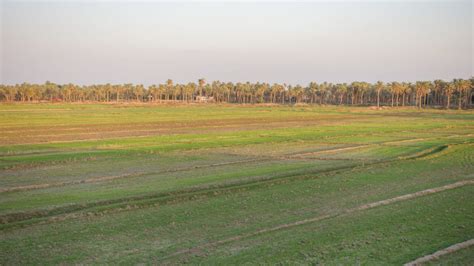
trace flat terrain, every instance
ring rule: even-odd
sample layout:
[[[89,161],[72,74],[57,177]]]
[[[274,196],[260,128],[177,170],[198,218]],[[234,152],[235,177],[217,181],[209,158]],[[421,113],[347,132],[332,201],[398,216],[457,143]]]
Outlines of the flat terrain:
[[[107,263],[138,264],[243,264],[344,264],[399,265],[474,238],[474,111],[462,111],[399,109],[374,110],[362,107],[197,105],[69,104],[0,104],[0,265],[37,264],[100,264]],[[474,264],[474,250],[471,246],[430,262],[430,264]]]

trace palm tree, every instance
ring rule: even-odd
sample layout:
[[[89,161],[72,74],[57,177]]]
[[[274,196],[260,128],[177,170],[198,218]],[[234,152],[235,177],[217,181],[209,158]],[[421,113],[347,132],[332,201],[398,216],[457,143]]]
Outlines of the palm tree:
[[[279,95],[281,96],[284,90],[283,86],[279,84],[276,83],[272,85],[270,89],[271,93],[271,97],[272,101],[270,102],[275,103],[276,103]]]
[[[467,96],[468,98],[468,104],[471,105],[473,103],[474,99],[474,77],[471,77],[470,79],[471,87]]]
[[[140,101],[141,97],[145,94],[144,86],[142,84],[138,84],[140,85],[133,86],[133,90],[132,90],[134,95],[136,99],[136,101]]]
[[[375,86],[377,93],[377,106],[379,109],[380,105],[380,94],[384,87],[384,83],[382,81],[378,81]]]
[[[319,89],[319,87],[317,83],[315,82],[310,82],[309,86],[308,86],[311,99],[311,103],[313,104],[316,100],[317,93]]]
[[[120,85],[112,85],[112,90],[116,92],[116,101],[119,102],[120,100],[120,96],[123,91],[123,87]]]
[[[403,82],[402,84],[401,82],[400,89],[399,87],[400,92],[402,95],[402,106],[405,106],[405,103],[406,95],[409,93],[410,87],[408,83]]]
[[[446,84],[447,83],[442,80],[438,79],[433,82],[434,84],[433,88],[434,92],[434,96],[435,100],[434,100],[437,105],[441,105],[441,93],[446,85]]]
[[[446,109],[449,109],[450,107],[450,100],[452,95],[456,89],[456,88],[453,82],[450,82],[445,86],[444,91],[446,95],[447,99]]]
[[[166,82],[165,93],[165,100],[170,100],[170,95],[172,95],[174,91],[173,92],[173,88],[174,84],[172,79],[168,79]]]
[[[185,88],[186,94],[186,98],[188,102],[189,100],[190,98],[192,102],[193,100],[194,102],[194,97],[197,85],[193,82],[191,82],[187,84]]]
[[[350,86],[351,92],[351,105],[353,105],[355,104],[359,89],[359,86],[360,82],[354,81],[356,82],[352,82]]]
[[[297,103],[301,102],[303,94],[304,94],[303,88],[299,85],[296,85],[293,89],[293,94],[295,97],[295,102]]]
[[[474,81],[474,77],[469,80],[456,79],[451,82],[446,82],[442,80],[428,81],[420,81],[415,83],[395,82],[384,84],[381,80],[373,84],[365,82],[353,82],[349,84],[334,84],[326,82],[319,84],[312,82],[304,88],[298,85],[294,86],[283,84],[252,83],[248,82],[235,84],[215,81],[207,85],[204,79],[199,79],[199,83],[175,84],[169,78],[164,84],[152,85],[145,89],[142,85],[125,84],[119,85],[103,84],[84,86],[72,84],[57,85],[48,81],[42,84],[33,84],[25,83],[13,85],[0,85],[0,101],[33,101],[44,100],[53,101],[59,98],[66,102],[89,101],[155,101],[159,99],[188,101],[193,100],[196,95],[214,97],[216,102],[261,103],[269,102],[285,104],[286,102],[297,103],[303,102],[324,104],[325,103],[342,105],[344,101],[350,104],[373,104],[379,107],[390,102],[390,92],[392,106],[399,106],[399,100],[402,106],[413,104],[420,108],[424,105],[442,105],[450,109],[452,94],[456,95],[457,104],[459,109],[471,104]]]
[[[199,96],[203,96],[202,95],[203,88],[206,83],[205,79],[203,78],[199,79],[198,80],[199,92]]]
[[[148,91],[151,96],[153,102],[155,102],[158,97],[159,91],[158,93],[158,88],[157,86],[153,84],[148,87]]]
[[[339,96],[339,105],[342,105],[344,95],[347,93],[348,89],[347,84],[345,83],[341,84],[337,84],[336,87],[336,91]]]
[[[416,91],[417,95],[418,103],[419,108],[421,108],[423,103],[423,100],[426,99],[426,94],[429,93],[431,85],[431,82],[423,81],[417,81],[416,84]]]
[[[15,86],[13,86],[9,88],[6,91],[7,99],[11,100],[9,101],[14,101],[18,91],[18,88]]]
[[[10,102],[14,101],[17,94],[18,90],[17,86],[12,86],[0,85],[1,89],[0,90],[0,94],[2,94],[5,100],[5,101]]]
[[[364,103],[364,95],[367,91],[369,88],[369,84],[366,82],[360,82],[359,84],[360,100],[360,104],[363,105]]]
[[[262,84],[257,84],[256,89],[256,97],[258,98],[258,102],[260,103],[264,103],[265,102],[264,100],[265,94],[268,90],[269,87],[268,84],[264,83]]]
[[[392,82],[391,91],[392,95],[391,100],[391,104],[392,108],[394,105],[394,101],[396,97],[396,106],[398,106],[398,102],[399,94],[401,93],[402,89],[402,85],[398,82]]]
[[[222,86],[222,87],[225,97],[226,98],[228,103],[232,102],[231,101],[231,97],[232,91],[234,87],[234,85],[230,82],[226,83],[225,82]]]
[[[454,81],[455,86],[456,90],[458,93],[458,109],[462,109],[462,106],[463,94],[469,90],[471,85],[469,80],[457,79],[459,80]]]
[[[44,92],[44,98],[49,98],[49,101],[53,101],[53,98],[55,98],[58,96],[59,90],[57,85],[48,81],[44,84],[45,89]]]
[[[180,84],[176,84],[178,85],[174,86],[173,91],[172,89],[173,93],[173,100],[176,101],[178,100],[179,95],[183,94],[182,93],[183,88],[181,87],[184,87]]]
[[[319,104],[322,105],[324,104],[324,100],[327,92],[328,92],[330,86],[329,85],[327,82],[324,82],[318,86],[317,89],[317,94],[319,94]]]

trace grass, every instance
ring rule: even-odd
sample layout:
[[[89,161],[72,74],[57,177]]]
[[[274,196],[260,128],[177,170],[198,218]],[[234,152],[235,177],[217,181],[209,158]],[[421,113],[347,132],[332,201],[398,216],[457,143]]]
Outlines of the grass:
[[[0,106],[0,264],[152,263],[175,264],[186,262],[200,264],[274,264],[401,264],[474,237],[473,187],[469,185],[452,190],[341,216],[336,214],[361,205],[474,178],[474,113],[470,111],[451,111],[403,109],[372,110],[367,108],[291,106],[80,104],[15,104]],[[213,246],[207,244],[288,223],[325,215],[333,217],[320,221]],[[472,248],[445,257],[447,264],[472,264]],[[192,249],[178,256],[172,254],[186,249]]]

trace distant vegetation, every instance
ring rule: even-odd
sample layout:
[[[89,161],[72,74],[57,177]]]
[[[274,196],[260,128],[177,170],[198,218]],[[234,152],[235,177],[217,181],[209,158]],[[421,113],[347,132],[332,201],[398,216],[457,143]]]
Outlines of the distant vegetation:
[[[0,85],[0,101],[9,102],[53,101],[66,102],[83,102],[87,101],[102,102],[121,102],[126,101],[149,102],[192,102],[263,103],[293,104],[297,103],[320,104],[347,105],[396,106],[416,106],[420,108],[427,106],[448,108],[455,107],[459,109],[471,107],[474,99],[474,77],[469,80],[458,79],[448,82],[442,80],[428,81],[417,81],[416,83],[402,82],[385,83],[380,81],[374,84],[365,82],[339,83],[335,84],[326,82],[322,83],[311,82],[308,86],[260,83],[236,83],[215,81],[208,83],[203,79],[199,79],[197,84],[192,82],[185,84],[175,84],[169,79],[165,84],[151,85],[147,88],[140,84],[121,84],[115,85],[111,84],[82,86],[71,84],[61,85],[49,82],[42,84],[32,84],[26,83],[14,85]]]

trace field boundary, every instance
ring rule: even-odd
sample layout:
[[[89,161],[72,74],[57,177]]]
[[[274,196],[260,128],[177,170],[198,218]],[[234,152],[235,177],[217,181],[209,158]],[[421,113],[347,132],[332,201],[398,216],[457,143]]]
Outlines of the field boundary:
[[[466,241],[452,245],[444,249],[437,251],[436,252],[419,258],[413,261],[404,264],[404,266],[412,266],[423,265],[424,263],[439,259],[440,257],[448,254],[453,253],[462,249],[467,248],[474,245],[474,239],[471,239]]]
[[[328,214],[284,224],[268,228],[261,229],[257,231],[232,237],[217,241],[200,245],[196,247],[180,250],[167,256],[160,259],[162,260],[189,253],[196,253],[205,248],[210,248],[251,237],[263,234],[286,229],[328,219],[338,217],[357,212],[391,204],[412,199],[437,193],[469,185],[474,185],[474,180],[465,180],[438,187],[424,190],[388,199],[366,204],[337,213],[333,214]]]

